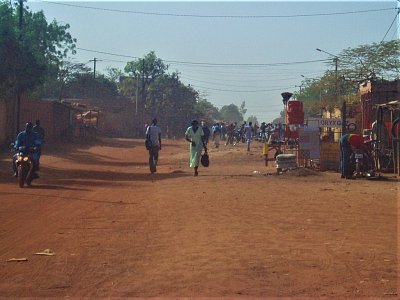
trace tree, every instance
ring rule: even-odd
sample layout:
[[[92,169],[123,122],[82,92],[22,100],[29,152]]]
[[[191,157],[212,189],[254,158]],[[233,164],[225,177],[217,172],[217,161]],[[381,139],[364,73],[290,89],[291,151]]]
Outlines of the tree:
[[[298,99],[304,101],[305,116],[320,116],[322,110],[332,111],[334,107],[340,107],[344,98],[348,103],[359,101],[359,84],[369,80],[376,80],[380,77],[392,80],[399,77],[400,63],[400,40],[394,40],[385,42],[363,45],[356,48],[349,48],[342,51],[338,56],[338,73],[332,70],[335,67],[333,62],[330,63],[331,70],[326,71],[324,75],[320,78],[308,79],[303,80],[302,85],[304,87],[301,92],[293,94]],[[336,99],[336,84],[338,96]]]
[[[206,99],[202,98],[196,102],[194,109],[195,109],[196,116],[197,115],[198,115],[200,119],[204,120],[207,124],[212,124],[217,122],[215,121],[219,121],[221,120],[221,116],[219,112],[217,107],[216,107]]]
[[[248,124],[250,122],[255,125],[256,124],[258,124],[258,121],[256,116],[252,115],[248,117],[247,120]]]
[[[247,110],[245,107],[245,101],[242,101],[241,105],[240,106],[239,111],[242,116],[243,120],[245,115],[246,114]]]
[[[151,118],[156,117],[165,128],[169,136],[182,136],[186,127],[190,124],[190,120],[194,118],[199,118],[198,112],[195,107],[198,102],[198,92],[189,86],[185,86],[179,79],[178,74],[174,73],[170,75],[165,74],[158,77],[150,86],[148,90],[148,105],[147,109],[150,113],[147,117]]]
[[[140,122],[143,124],[146,113],[149,113],[149,111],[145,109],[153,104],[146,102],[150,101],[154,101],[154,99],[148,99],[147,94],[147,89],[156,79],[164,74],[168,68],[168,65],[164,64],[162,60],[158,58],[152,50],[151,52],[144,56],[144,58],[133,61],[127,63],[124,70],[129,76],[137,78],[140,80],[140,105],[138,105],[141,118]]]
[[[220,110],[220,114],[223,120],[229,122],[235,122],[239,123],[243,122],[243,116],[240,112],[238,107],[234,104],[230,104],[230,105],[223,106]]]
[[[75,63],[70,60],[65,60],[56,65],[50,65],[48,70],[46,79],[43,85],[38,87],[32,94],[34,97],[43,98],[56,98],[60,100],[66,97],[65,92],[66,87],[73,81],[80,76],[79,74],[88,74],[91,69],[82,63]]]
[[[280,117],[276,118],[272,121],[272,123],[277,124],[279,123],[284,124],[285,122],[285,112],[283,109],[280,113]]]
[[[23,23],[22,30],[19,30],[18,21],[18,9],[7,2],[0,2],[0,63],[1,67],[0,76],[0,89],[2,94],[10,93],[10,87],[21,93],[27,93],[44,82],[48,73],[52,71],[52,66],[59,64],[62,59],[66,57],[69,52],[75,53],[75,41],[67,31],[70,25],[59,25],[55,20],[49,24],[47,22],[43,12],[33,13],[24,8]]]
[[[376,80],[377,78],[381,78],[389,80],[392,80],[399,77],[400,65],[400,40],[392,40],[367,45],[363,45],[356,48],[349,48],[342,51],[339,55],[339,67],[341,75],[348,80],[359,82],[367,80]]]
[[[124,72],[118,68],[108,67],[106,69],[107,72],[106,77],[107,78],[111,81],[116,83],[119,87],[120,82],[120,78],[124,75]]]
[[[90,98],[94,100],[99,103],[103,103],[110,102],[110,99],[117,100],[119,95],[116,83],[112,81],[107,78],[102,74],[98,73],[95,79],[91,73],[75,73],[73,78],[65,85],[64,93],[65,97],[70,98]]]
[[[144,58],[135,60],[135,61],[128,62],[124,69],[126,73],[133,77],[138,76],[143,79],[143,83],[146,87],[150,84],[158,77],[164,74],[168,70],[168,65],[164,64],[163,61],[156,56],[154,51],[151,52],[144,56]]]

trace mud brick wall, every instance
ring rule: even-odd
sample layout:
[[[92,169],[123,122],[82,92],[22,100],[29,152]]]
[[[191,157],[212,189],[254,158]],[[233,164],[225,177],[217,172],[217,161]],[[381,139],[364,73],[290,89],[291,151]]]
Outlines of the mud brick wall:
[[[0,145],[2,145],[6,142],[7,136],[7,127],[6,129],[7,123],[7,111],[6,102],[4,101],[0,101]]]
[[[70,109],[62,104],[54,101],[23,98],[21,99],[20,118],[20,128],[23,129],[26,122],[30,122],[34,123],[36,120],[40,120],[41,124],[45,131],[45,142],[52,142],[61,139],[66,133],[70,124]]]
[[[321,142],[320,147],[320,170],[323,171],[331,170],[332,171],[338,171],[339,169],[340,157],[340,150],[339,143],[337,142]]]

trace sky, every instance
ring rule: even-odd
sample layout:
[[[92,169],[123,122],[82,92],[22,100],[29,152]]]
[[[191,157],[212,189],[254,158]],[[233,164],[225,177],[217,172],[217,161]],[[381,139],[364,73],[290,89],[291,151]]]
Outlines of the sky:
[[[127,62],[143,57],[152,51],[169,66],[168,72],[179,71],[181,82],[192,85],[205,98],[219,108],[232,103],[238,106],[245,100],[247,111],[245,119],[251,115],[256,116],[259,122],[269,122],[278,116],[283,107],[281,93],[298,91],[304,78],[317,78],[322,76],[326,70],[334,68],[327,63],[336,55],[345,49],[399,38],[399,21],[396,17],[399,1],[313,1],[195,1],[141,1],[40,1],[29,0],[24,4],[34,11],[43,10],[49,23],[54,19],[62,24],[67,23],[71,26],[69,32],[77,41],[77,54],[73,56],[73,61],[85,63],[93,68],[93,58],[98,59],[96,70],[106,74],[106,67],[124,68]],[[319,48],[331,54],[315,51]]]

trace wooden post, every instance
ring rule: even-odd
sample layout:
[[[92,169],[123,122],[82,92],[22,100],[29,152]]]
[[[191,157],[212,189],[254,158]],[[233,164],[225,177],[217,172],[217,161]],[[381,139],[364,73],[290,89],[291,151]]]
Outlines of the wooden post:
[[[263,153],[265,160],[265,166],[268,166],[268,151],[269,151],[268,147],[268,143],[265,143],[264,141],[263,146]]]

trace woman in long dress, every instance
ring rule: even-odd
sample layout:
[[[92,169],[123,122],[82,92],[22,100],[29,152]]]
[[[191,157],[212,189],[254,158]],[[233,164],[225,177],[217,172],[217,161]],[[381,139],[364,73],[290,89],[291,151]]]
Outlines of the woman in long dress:
[[[204,139],[204,133],[201,127],[198,126],[198,122],[197,120],[193,120],[190,127],[187,128],[185,135],[185,139],[189,142],[190,142],[190,159],[189,163],[191,168],[194,168],[194,176],[198,176],[198,168],[201,156],[202,150],[205,146]]]

